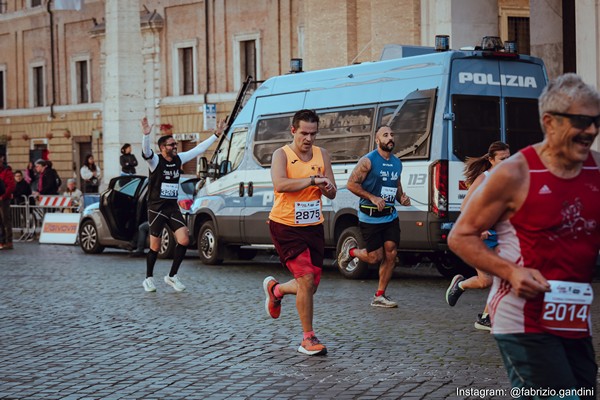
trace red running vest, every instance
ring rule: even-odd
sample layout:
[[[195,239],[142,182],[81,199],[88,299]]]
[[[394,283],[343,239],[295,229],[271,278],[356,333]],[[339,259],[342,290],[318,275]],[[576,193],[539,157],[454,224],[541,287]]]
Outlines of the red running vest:
[[[498,255],[524,267],[536,269],[548,280],[588,283],[592,281],[596,261],[600,248],[600,171],[591,153],[585,162],[578,176],[570,179],[563,179],[555,176],[544,166],[534,148],[530,146],[521,151],[528,163],[530,180],[529,190],[524,205],[508,220],[496,224],[499,245]],[[582,313],[581,306],[576,309],[569,305],[559,306],[558,313],[549,316],[556,319],[584,318],[583,326],[576,330],[570,328],[548,329],[545,322],[550,312],[556,312],[557,305],[551,311],[545,303],[543,294],[532,300],[527,300],[515,296],[508,281],[495,277],[488,300],[494,334],[533,333],[545,332],[568,338],[579,338],[590,336],[590,317]]]

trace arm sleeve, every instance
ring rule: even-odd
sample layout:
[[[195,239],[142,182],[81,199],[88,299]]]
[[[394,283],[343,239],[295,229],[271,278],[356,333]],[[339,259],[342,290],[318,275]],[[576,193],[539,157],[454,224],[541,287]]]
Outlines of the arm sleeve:
[[[127,160],[125,155],[121,155],[120,158],[120,164],[122,168],[126,167],[127,165]]]
[[[135,167],[138,165],[137,159],[133,153],[131,158],[132,164],[132,166]]]
[[[182,164],[183,164],[199,156],[207,150],[217,139],[216,135],[212,134],[209,138],[205,140],[192,149],[188,151],[184,152],[178,154],[181,160]]]
[[[96,176],[99,180],[101,176],[101,170],[99,166],[97,165],[96,164],[96,170],[97,174]]]
[[[158,164],[158,156],[151,150],[150,145],[150,140],[149,135],[143,135],[142,144],[142,156],[146,161],[149,167],[150,171],[154,171]]]

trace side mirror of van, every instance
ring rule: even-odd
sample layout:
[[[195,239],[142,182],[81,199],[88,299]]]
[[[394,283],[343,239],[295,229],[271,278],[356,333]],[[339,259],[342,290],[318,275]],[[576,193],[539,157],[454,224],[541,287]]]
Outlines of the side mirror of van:
[[[221,163],[219,167],[219,176],[221,176],[225,175],[231,171],[232,165],[231,161],[226,160]]]
[[[199,161],[197,172],[198,172],[198,176],[202,178],[206,178],[208,174],[208,161],[206,157],[201,157]]]

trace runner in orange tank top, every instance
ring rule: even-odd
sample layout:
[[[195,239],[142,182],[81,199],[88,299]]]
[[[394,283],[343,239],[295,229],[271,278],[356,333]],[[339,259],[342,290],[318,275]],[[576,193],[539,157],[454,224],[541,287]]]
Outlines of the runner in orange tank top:
[[[273,318],[278,318],[281,310],[281,301],[285,294],[296,294],[296,304],[303,331],[303,340],[298,348],[299,352],[309,355],[322,355],[327,353],[327,349],[317,338],[313,330],[313,297],[320,281],[324,255],[324,235],[321,197],[335,198],[337,191],[329,155],[327,151],[314,145],[318,129],[319,118],[313,110],[300,110],[293,117],[291,131],[293,139],[292,143],[276,150],[273,155],[271,173],[275,195],[275,200],[269,219],[269,225],[272,239],[283,265],[287,267],[295,278],[281,285],[272,276],[266,277],[263,283],[266,313]]]

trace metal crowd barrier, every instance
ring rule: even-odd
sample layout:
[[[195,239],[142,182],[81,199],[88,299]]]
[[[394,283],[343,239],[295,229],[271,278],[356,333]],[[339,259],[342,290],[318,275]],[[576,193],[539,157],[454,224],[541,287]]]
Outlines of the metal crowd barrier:
[[[23,204],[14,204],[10,205],[13,229],[13,241],[32,241],[38,238],[41,231],[45,214],[55,212],[61,212],[78,213],[80,208],[79,205],[74,205],[71,197],[61,196],[49,196],[44,195],[40,196],[22,196]]]

